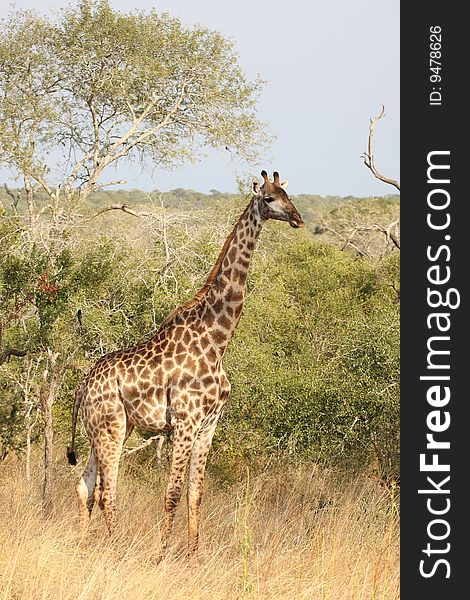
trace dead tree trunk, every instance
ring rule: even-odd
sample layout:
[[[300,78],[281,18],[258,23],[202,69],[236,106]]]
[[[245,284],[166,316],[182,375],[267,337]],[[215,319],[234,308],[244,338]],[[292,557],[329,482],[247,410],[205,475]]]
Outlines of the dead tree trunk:
[[[368,146],[367,151],[362,156],[364,163],[376,178],[383,182],[391,185],[400,191],[400,183],[396,180],[392,179],[381,174],[375,166],[375,162],[373,144],[374,129],[376,124],[385,114],[385,106],[381,104],[381,112],[375,117],[370,119],[369,129]]]

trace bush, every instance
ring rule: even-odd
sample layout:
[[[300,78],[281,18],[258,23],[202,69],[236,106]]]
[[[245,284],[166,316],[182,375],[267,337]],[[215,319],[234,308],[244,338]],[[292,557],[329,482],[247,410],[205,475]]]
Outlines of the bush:
[[[398,477],[399,382],[399,253],[392,253],[379,261],[360,259],[329,244],[315,242],[308,232],[293,232],[283,224],[270,223],[263,233],[252,264],[243,316],[224,361],[233,391],[217,431],[211,461],[218,472],[234,472],[238,463],[266,464],[274,454],[297,460],[312,458],[330,464],[339,462],[363,467],[375,462],[384,478]],[[0,244],[0,296],[4,346],[25,347],[29,356],[41,361],[47,347],[59,353],[63,372],[54,411],[57,430],[68,434],[74,392],[84,374],[102,354],[148,339],[171,309],[191,297],[202,284],[227,234],[226,216],[216,202],[213,209],[205,207],[196,223],[181,225],[180,214],[164,236],[154,222],[135,225],[135,221],[123,223],[121,215],[107,215],[96,230],[89,230],[67,247],[38,252],[34,244],[21,243],[21,227],[12,220],[2,223],[10,243]],[[12,382],[21,378],[21,367],[16,359],[1,368],[8,370],[0,413],[0,424],[15,431],[11,444],[20,449],[22,409]],[[77,319],[77,310],[82,311],[81,325]]]
[[[244,453],[245,432],[249,431],[250,453],[261,454],[282,450],[296,457],[312,457],[328,462],[344,461],[363,466],[377,460],[388,477],[396,477],[398,473],[399,400],[398,393],[399,361],[399,315],[396,291],[395,255],[380,263],[357,259],[330,246],[315,243],[309,238],[296,236],[283,241],[265,260],[257,261],[253,280],[255,286],[248,298],[243,319],[227,356],[226,365],[233,384],[232,398],[217,440],[220,445]],[[229,438],[234,436],[238,440],[227,445]]]

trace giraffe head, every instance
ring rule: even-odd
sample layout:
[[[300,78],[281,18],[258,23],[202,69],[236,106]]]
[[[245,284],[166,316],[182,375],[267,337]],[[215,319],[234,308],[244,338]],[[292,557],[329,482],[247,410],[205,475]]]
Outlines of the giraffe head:
[[[270,181],[265,170],[260,173],[265,182],[260,186],[256,180],[253,184],[253,192],[258,203],[261,216],[265,219],[273,219],[287,221],[293,228],[304,227],[303,219],[291,201],[286,191],[288,182],[281,183],[278,171],[273,173],[273,182]]]

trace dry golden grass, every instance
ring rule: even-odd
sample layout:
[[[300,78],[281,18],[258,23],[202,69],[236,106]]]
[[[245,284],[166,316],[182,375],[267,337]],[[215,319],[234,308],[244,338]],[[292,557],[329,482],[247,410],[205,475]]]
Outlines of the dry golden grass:
[[[118,489],[120,539],[113,543],[108,540],[102,516],[96,508],[89,533],[81,540],[76,534],[76,507],[73,486],[75,474],[56,464],[54,513],[48,520],[42,517],[39,480],[25,483],[21,464],[11,461],[0,468],[0,599],[9,600],[99,600],[195,599],[378,600],[394,600],[399,598],[398,560],[398,518],[396,500],[373,480],[364,476],[350,480],[314,466],[255,476],[222,491],[208,479],[202,509],[203,518],[200,549],[197,559],[189,563],[185,555],[186,521],[184,500],[178,512],[173,544],[167,557],[159,565],[156,560],[159,548],[159,529],[162,513],[164,478],[157,474],[149,473],[150,481],[142,482],[123,472]]]

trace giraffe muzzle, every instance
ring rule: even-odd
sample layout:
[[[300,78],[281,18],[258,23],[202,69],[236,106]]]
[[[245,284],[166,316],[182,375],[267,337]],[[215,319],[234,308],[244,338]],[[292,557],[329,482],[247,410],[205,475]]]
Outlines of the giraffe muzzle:
[[[300,228],[304,227],[304,222],[299,213],[295,213],[291,214],[289,218],[289,223],[291,227],[296,228]]]

